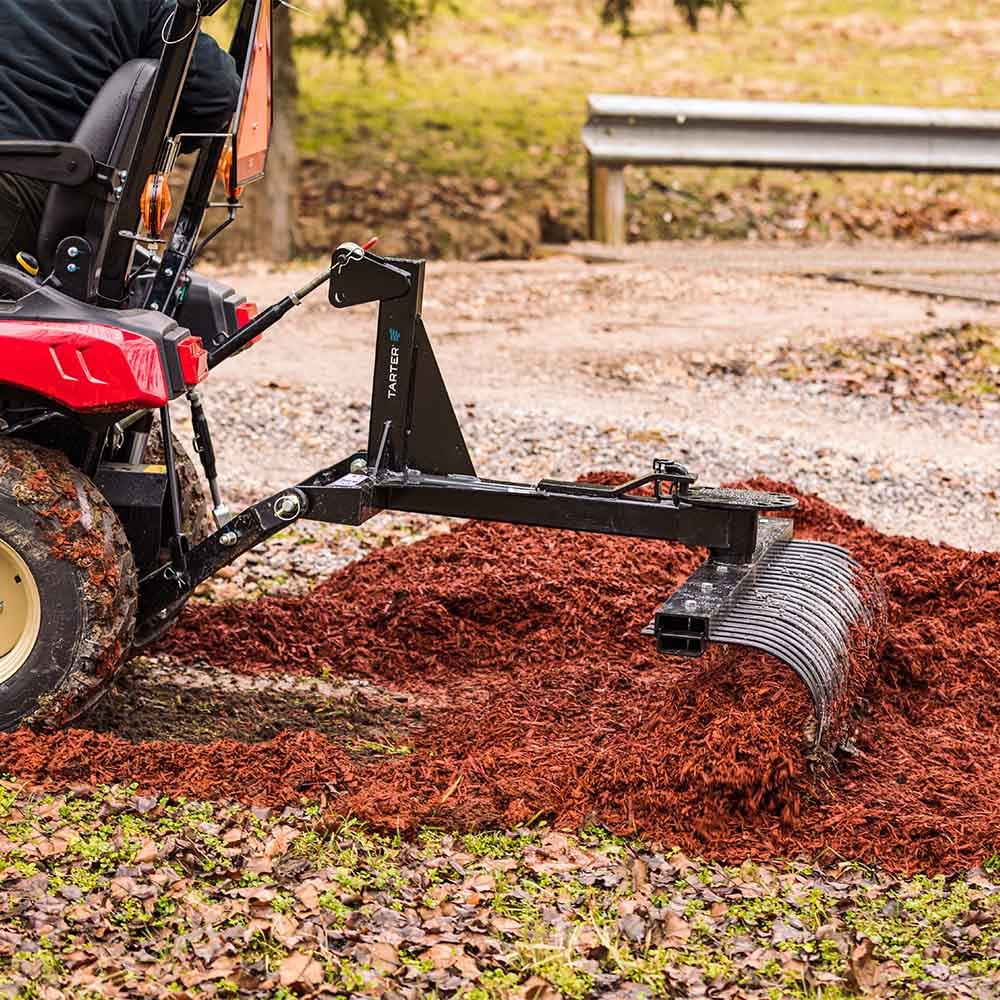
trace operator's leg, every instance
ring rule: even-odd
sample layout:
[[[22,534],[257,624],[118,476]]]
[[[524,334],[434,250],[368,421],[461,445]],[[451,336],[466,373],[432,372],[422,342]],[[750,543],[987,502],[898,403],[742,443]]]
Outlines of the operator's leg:
[[[0,263],[16,266],[16,255],[20,250],[32,255],[37,255],[37,241],[40,224],[50,185],[39,181],[0,173]]]

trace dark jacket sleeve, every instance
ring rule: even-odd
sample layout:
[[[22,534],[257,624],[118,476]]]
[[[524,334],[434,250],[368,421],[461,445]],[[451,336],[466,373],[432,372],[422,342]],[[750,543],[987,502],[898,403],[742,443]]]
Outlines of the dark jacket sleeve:
[[[238,99],[240,80],[234,60],[209,36],[202,32],[198,37],[190,68],[172,129],[173,133],[209,133],[227,129]],[[162,52],[164,30],[175,6],[174,0],[149,0],[150,8],[146,34],[143,40],[143,57],[158,58]]]

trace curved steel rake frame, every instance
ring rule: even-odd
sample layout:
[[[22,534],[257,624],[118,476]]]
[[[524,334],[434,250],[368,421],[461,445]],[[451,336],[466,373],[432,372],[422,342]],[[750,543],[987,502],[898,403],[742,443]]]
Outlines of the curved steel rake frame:
[[[793,539],[791,521],[770,519],[764,527],[753,559],[740,565],[710,557],[660,608],[645,633],[656,637],[658,650],[679,655],[698,656],[712,642],[746,647],[766,652],[787,664],[803,681],[813,702],[817,722],[815,744],[825,743],[836,711],[848,689],[859,643],[857,630],[877,629],[882,600],[878,593],[864,594],[860,586],[865,571],[844,548],[828,543]]]

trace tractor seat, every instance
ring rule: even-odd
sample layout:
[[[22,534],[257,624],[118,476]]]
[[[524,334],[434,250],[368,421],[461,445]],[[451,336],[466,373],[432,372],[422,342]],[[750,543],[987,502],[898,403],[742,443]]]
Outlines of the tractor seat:
[[[77,129],[73,141],[85,147],[98,161],[120,167],[130,162],[157,67],[157,60],[139,59],[124,64],[103,85]],[[99,268],[108,237],[107,231],[118,206],[98,198],[83,188],[69,188],[53,183],[44,210],[38,236],[38,258],[43,276],[52,272],[57,245],[68,236],[81,236],[87,239],[94,251],[94,266]]]

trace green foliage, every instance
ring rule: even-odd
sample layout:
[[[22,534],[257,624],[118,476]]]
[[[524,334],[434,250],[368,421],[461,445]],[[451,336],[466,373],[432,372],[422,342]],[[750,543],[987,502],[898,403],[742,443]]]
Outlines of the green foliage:
[[[498,831],[487,831],[463,835],[461,841],[464,848],[476,857],[498,859],[520,857],[526,845],[536,842],[537,838],[527,834],[523,835],[517,834],[513,835]]]
[[[485,970],[480,977],[478,986],[470,989],[464,996],[464,1000],[502,1000],[510,995],[518,984],[518,975],[501,969]]]
[[[337,0],[311,28],[300,37],[300,42],[319,47],[328,53],[365,56],[379,51],[390,61],[394,60],[396,39],[410,36],[416,30],[426,25],[440,8],[459,12],[458,0]],[[708,9],[720,16],[728,7],[742,16],[746,0],[672,0],[691,30],[697,30],[701,15]],[[603,23],[617,27],[623,38],[632,35],[632,20],[637,0],[601,0],[600,15]]]
[[[320,908],[332,914],[332,921],[335,926],[341,926],[346,923],[352,911],[339,897],[337,894],[331,891],[326,891],[319,895],[317,903]]]
[[[325,14],[318,25],[303,35],[299,41],[320,47],[329,53],[333,52],[363,56],[380,50],[391,61],[395,54],[395,42],[399,36],[408,36],[416,29],[428,22],[438,7],[452,5],[448,0],[339,0]]]
[[[680,12],[691,29],[697,30],[702,13],[708,9],[721,16],[728,7],[742,16],[745,8],[745,0],[673,0],[675,6]],[[601,15],[602,20],[605,24],[617,26],[623,37],[629,37],[632,33],[632,19],[636,6],[636,0],[603,0]]]
[[[295,898],[290,892],[284,891],[278,891],[275,896],[270,905],[275,912],[283,914],[291,914],[295,906]]]

